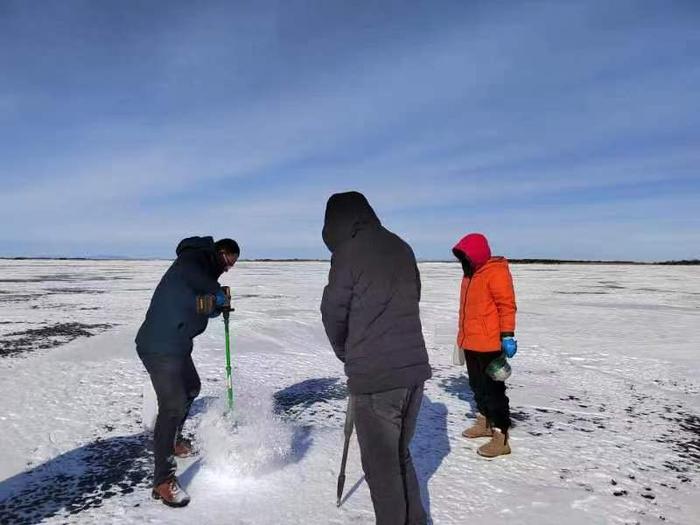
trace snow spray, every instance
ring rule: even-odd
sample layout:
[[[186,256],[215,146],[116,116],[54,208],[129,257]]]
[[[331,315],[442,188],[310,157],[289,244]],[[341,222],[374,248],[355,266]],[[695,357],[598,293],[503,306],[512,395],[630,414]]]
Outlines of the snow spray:
[[[257,478],[277,470],[287,464],[292,456],[293,428],[273,413],[270,398],[257,392],[252,396],[241,392],[237,397],[237,409],[235,414],[226,410],[226,403],[222,398],[211,404],[203,416],[198,431],[198,441],[205,468],[213,473],[230,478]]]

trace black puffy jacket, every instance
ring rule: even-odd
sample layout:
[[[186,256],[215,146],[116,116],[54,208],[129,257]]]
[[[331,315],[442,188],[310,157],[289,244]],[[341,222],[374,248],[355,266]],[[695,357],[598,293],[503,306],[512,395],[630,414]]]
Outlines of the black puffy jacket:
[[[356,191],[332,195],[327,204],[322,238],[332,254],[328,283],[324,290],[321,309],[323,323],[332,347],[339,359],[344,362],[350,391],[356,394],[377,392],[416,385],[432,377],[422,332],[419,310],[421,284],[415,257],[409,245],[396,235],[384,228],[364,196]]]
[[[194,337],[204,332],[208,323],[208,316],[196,313],[196,295],[215,293],[220,287],[217,281],[222,271],[212,237],[191,237],[181,241],[176,250],[177,258],[163,276],[155,290],[145,318],[136,336],[137,351],[139,355],[152,354],[168,354],[180,356],[189,354],[192,350]]]

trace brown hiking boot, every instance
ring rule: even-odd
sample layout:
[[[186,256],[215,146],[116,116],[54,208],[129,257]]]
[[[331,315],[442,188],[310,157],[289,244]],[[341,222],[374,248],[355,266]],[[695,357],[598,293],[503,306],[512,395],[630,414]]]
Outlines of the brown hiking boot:
[[[470,427],[462,432],[462,436],[467,438],[492,437],[493,433],[490,423],[485,416],[479,413],[478,412],[475,423]]]
[[[493,435],[491,440],[487,443],[478,448],[477,453],[481,456],[487,458],[494,458],[498,456],[510,454],[511,450],[508,441],[508,433],[503,433],[498,429],[493,429]]]
[[[173,454],[177,457],[181,458],[185,458],[191,456],[194,452],[192,444],[190,440],[185,438],[181,437],[177,439],[173,450]]]
[[[177,478],[173,476],[169,479],[153,488],[152,493],[153,499],[162,500],[164,504],[173,507],[185,507],[190,501],[190,497],[180,486]]]

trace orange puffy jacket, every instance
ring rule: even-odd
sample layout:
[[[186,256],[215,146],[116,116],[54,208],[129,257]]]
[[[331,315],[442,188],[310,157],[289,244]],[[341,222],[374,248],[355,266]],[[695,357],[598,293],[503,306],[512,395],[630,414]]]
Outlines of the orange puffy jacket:
[[[514,332],[516,307],[514,287],[507,260],[503,257],[492,257],[475,272],[472,278],[464,277],[461,286],[458,342],[459,348],[483,352],[499,351],[501,347],[500,336],[501,332]]]

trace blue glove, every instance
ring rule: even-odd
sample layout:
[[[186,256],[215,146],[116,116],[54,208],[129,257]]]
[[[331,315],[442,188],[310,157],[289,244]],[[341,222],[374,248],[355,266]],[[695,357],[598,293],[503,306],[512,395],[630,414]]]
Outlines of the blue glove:
[[[507,336],[502,339],[501,344],[501,348],[506,357],[511,358],[516,354],[517,350],[517,340],[511,336]]]
[[[223,290],[219,289],[215,294],[215,304],[217,308],[223,308],[227,306],[228,306],[228,299],[226,295]]]

